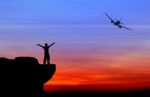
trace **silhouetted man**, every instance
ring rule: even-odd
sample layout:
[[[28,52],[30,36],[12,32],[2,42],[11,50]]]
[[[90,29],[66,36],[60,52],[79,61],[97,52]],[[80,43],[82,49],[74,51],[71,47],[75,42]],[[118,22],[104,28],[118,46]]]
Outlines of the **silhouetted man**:
[[[43,64],[46,64],[46,60],[48,65],[49,64],[51,63],[49,62],[50,60],[49,48],[56,43],[54,42],[50,45],[49,45],[46,43],[45,42],[45,46],[43,46],[39,44],[36,45],[39,46],[43,48],[44,50],[44,60]]]

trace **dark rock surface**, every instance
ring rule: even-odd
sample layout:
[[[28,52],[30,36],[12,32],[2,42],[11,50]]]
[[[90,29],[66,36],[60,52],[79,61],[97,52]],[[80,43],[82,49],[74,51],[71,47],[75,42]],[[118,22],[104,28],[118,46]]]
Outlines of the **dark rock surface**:
[[[43,87],[44,83],[51,79],[53,76],[56,70],[56,65],[54,64],[46,65],[42,65],[38,63],[37,59],[36,59],[32,57],[17,57],[14,59],[0,58],[0,97],[6,97],[10,95],[14,97],[17,96],[35,97],[39,97],[43,96],[44,92],[43,91]]]

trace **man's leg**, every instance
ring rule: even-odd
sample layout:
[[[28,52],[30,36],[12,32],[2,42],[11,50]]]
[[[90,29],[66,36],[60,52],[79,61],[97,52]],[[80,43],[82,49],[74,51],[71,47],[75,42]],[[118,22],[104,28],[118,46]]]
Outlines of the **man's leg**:
[[[46,57],[44,57],[43,65],[44,64],[46,64]]]
[[[47,59],[47,63],[50,64],[50,56],[48,56]]]

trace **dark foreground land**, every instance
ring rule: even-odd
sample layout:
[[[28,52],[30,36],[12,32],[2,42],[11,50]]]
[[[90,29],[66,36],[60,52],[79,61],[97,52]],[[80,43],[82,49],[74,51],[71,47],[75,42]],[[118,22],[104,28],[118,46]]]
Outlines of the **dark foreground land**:
[[[17,57],[14,59],[0,58],[0,97],[150,97],[150,89],[143,89],[131,91],[117,92],[96,92],[78,91],[79,90],[72,91],[68,91],[60,92],[46,93],[43,91],[43,87],[44,83],[51,79],[53,76],[56,70],[56,65],[54,64],[46,65],[42,65],[38,63],[37,59],[36,59],[32,57]]]
[[[43,65],[39,64],[37,60],[38,59],[36,59],[32,57],[17,57],[14,59],[0,58],[0,97],[11,97],[41,97],[45,94],[43,90],[43,86],[45,82],[46,82],[52,78],[56,70],[56,66],[55,64]]]
[[[65,92],[53,93],[48,93],[47,92],[46,97],[150,97],[150,89],[143,89],[139,90],[130,91],[118,92],[86,92],[72,91]]]

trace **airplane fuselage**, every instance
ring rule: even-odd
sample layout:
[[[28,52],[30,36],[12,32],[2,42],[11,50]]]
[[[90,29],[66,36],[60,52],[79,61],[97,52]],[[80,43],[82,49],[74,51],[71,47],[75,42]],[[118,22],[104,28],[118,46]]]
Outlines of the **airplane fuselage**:
[[[110,22],[114,24],[112,25],[119,26],[117,27],[121,28],[120,23],[120,21],[112,22],[112,21]]]
[[[114,21],[114,25],[120,25],[120,21],[116,21],[115,23]]]

